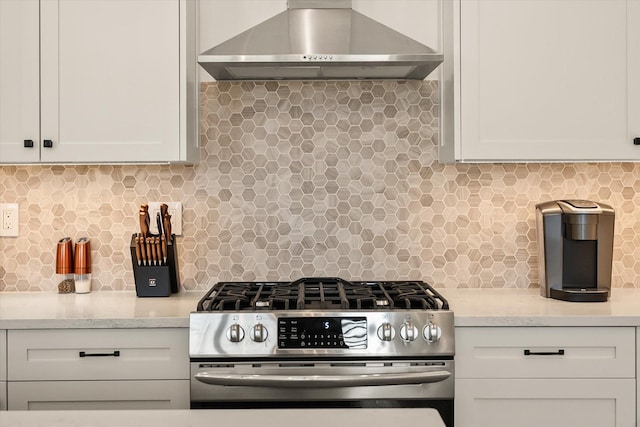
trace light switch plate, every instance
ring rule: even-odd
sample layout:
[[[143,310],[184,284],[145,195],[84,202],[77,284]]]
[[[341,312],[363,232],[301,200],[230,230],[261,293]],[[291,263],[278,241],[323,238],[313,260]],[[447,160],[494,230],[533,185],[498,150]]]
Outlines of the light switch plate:
[[[180,202],[149,202],[150,230],[151,234],[159,234],[156,223],[156,213],[160,213],[160,205],[164,203],[168,205],[168,212],[171,216],[172,233],[177,236],[182,235],[182,203]]]
[[[19,233],[18,226],[19,222],[18,207],[18,203],[0,203],[0,237],[18,237]]]

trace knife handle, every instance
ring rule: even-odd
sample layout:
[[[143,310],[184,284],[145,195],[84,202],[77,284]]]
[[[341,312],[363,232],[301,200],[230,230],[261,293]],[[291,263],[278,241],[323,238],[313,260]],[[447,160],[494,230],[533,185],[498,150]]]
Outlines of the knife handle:
[[[147,220],[147,214],[141,209],[139,213],[139,219],[141,236],[144,238],[148,237],[149,232],[149,228]]]
[[[156,260],[158,265],[162,265],[162,254],[160,244],[160,237],[153,237],[154,241],[153,241],[155,253],[156,253]]]
[[[152,263],[152,265],[156,265],[157,257],[155,245],[153,243],[153,238],[148,236],[147,240],[148,250],[150,255],[150,259]]]
[[[152,237],[151,240],[152,250],[154,254],[154,259],[155,265],[160,265],[160,254],[158,246],[156,243],[156,239],[158,238]]]
[[[144,226],[146,230],[145,237],[147,237],[150,232],[150,224],[149,209],[149,205],[145,203],[141,205],[140,209],[140,213],[143,214],[143,218],[141,218],[144,222]]]
[[[142,265],[141,264],[141,250],[139,241],[139,237],[136,235],[134,239],[135,245],[135,252],[138,266]]]
[[[138,242],[140,247],[142,262],[143,260],[143,265],[147,266],[147,256],[146,249],[144,241],[144,237],[141,235],[138,236]]]
[[[145,238],[147,239],[144,239],[145,244],[147,253],[147,265],[151,265],[152,257],[151,247],[149,239],[149,237]]]
[[[167,236],[167,240],[168,244],[171,241],[172,237],[171,216],[169,213],[165,213],[163,218],[164,222],[164,227],[165,235]]]
[[[166,266],[167,262],[167,239],[165,234],[164,233],[161,237],[161,244],[163,260]]]

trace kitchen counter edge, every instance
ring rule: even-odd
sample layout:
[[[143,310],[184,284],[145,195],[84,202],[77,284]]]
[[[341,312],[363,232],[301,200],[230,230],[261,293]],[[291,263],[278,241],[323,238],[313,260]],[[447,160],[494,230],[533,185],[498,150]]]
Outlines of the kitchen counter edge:
[[[106,291],[80,295],[35,292],[9,293],[0,293],[0,329],[140,328],[189,328],[189,312],[194,311],[205,291],[186,291],[163,298],[137,298],[135,292],[116,292]],[[439,292],[448,300],[455,317],[455,326],[463,327],[502,326],[506,327],[525,326],[640,326],[640,289],[614,288],[609,301],[599,303],[573,303],[544,298],[537,289],[508,288],[482,289],[438,288]]]

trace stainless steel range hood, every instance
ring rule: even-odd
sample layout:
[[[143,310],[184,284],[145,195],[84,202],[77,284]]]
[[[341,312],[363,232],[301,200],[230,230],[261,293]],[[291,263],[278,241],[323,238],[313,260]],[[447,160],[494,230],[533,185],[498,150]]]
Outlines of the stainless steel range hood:
[[[199,55],[198,62],[215,80],[275,80],[394,79],[423,79],[442,63],[444,55],[392,29],[353,10],[351,0],[288,0],[287,10]]]

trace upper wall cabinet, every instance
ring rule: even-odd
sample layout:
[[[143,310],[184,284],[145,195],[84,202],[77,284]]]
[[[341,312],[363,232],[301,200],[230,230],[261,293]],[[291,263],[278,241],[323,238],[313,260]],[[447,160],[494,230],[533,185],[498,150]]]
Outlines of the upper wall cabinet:
[[[443,36],[445,55],[442,85],[443,127],[439,160],[471,162],[496,161],[640,161],[640,0],[594,0],[572,1],[542,0],[453,0],[443,2]]]
[[[82,0],[1,0],[0,8],[0,163],[25,163],[194,162],[198,160],[198,92],[196,62],[196,0]]]

